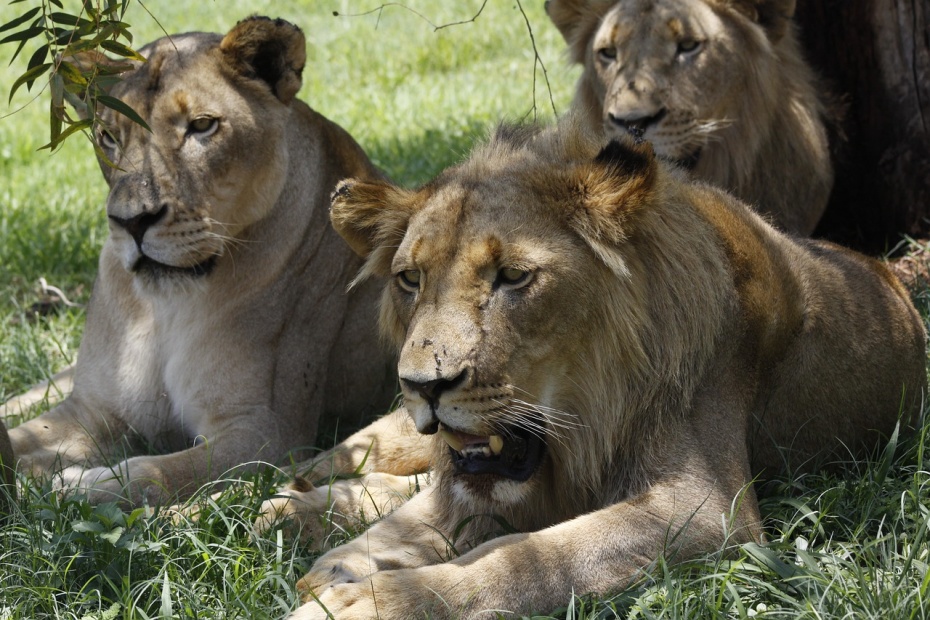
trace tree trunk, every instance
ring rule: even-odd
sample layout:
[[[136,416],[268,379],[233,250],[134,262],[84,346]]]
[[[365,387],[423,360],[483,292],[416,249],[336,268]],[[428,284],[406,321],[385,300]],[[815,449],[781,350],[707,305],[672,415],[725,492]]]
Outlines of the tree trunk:
[[[836,181],[829,205],[816,234],[871,252],[891,249],[903,234],[926,237],[930,231],[930,0],[800,0],[796,11],[807,56],[846,109],[842,129],[846,140],[837,140]]]

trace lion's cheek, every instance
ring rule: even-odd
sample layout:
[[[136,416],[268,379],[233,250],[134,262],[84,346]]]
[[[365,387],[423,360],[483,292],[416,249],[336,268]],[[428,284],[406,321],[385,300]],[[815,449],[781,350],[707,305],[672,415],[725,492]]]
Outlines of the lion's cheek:
[[[216,232],[223,234],[236,235],[249,226],[264,219],[272,210],[278,202],[288,177],[289,154],[285,144],[279,143],[278,148],[268,153],[264,162],[254,165],[249,161],[237,161],[231,165],[218,164],[217,168],[226,170],[221,176],[212,171],[206,178],[213,179],[206,191],[200,195],[210,195],[212,219],[223,224],[224,230]]]

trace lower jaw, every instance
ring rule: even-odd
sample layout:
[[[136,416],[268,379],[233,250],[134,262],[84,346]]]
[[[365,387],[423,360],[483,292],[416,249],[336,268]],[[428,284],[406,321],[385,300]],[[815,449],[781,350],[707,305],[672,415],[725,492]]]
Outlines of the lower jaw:
[[[537,439],[529,443],[525,451],[525,458],[521,460],[508,460],[506,452],[492,459],[467,458],[462,456],[450,447],[448,453],[451,460],[452,470],[456,477],[463,480],[471,479],[482,485],[493,484],[500,481],[508,481],[516,483],[524,483],[531,479],[541,466],[545,453],[545,444]]]
[[[534,483],[535,477],[531,476],[528,480],[522,482],[496,476],[482,475],[463,475],[454,473],[450,478],[450,487],[452,491],[452,498],[465,509],[473,514],[483,513],[492,514],[503,514],[503,510],[509,515],[511,510],[527,506],[530,501],[530,496],[534,489],[540,488]]]
[[[197,278],[204,277],[210,274],[215,267],[217,261],[216,256],[212,256],[206,260],[190,267],[178,267],[164,264],[154,260],[146,256],[141,256],[132,267],[132,272],[136,274],[152,278],[157,280],[165,278]]]

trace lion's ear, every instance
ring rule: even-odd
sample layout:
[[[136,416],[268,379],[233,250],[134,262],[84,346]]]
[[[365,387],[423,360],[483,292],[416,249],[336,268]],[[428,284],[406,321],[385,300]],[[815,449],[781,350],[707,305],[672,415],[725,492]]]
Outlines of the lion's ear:
[[[765,30],[770,41],[776,43],[782,39],[790,27],[796,8],[796,0],[727,0],[726,4],[735,10],[745,15],[752,21],[757,23]]]
[[[223,38],[220,48],[228,63],[238,72],[246,77],[260,79],[269,85],[273,94],[286,104],[290,103],[300,88],[302,71],[306,60],[306,43],[302,31],[296,26],[284,20],[257,16],[252,16],[241,21]]]
[[[580,202],[580,208],[572,210],[570,217],[573,228],[593,245],[616,244],[625,240],[634,229],[636,213],[652,200],[657,178],[657,165],[652,146],[646,142],[635,144],[613,140],[590,162],[576,166],[571,172],[570,182],[574,194]]]
[[[588,45],[604,14],[614,3],[594,0],[546,0],[545,5],[546,12],[567,43],[572,61],[576,63],[584,63]]]
[[[381,275],[388,275],[390,268],[390,262],[396,249],[406,232],[409,220],[414,211],[413,193],[383,181],[367,181],[348,179],[340,182],[332,192],[330,218],[334,228],[358,255],[369,260],[367,271]]]

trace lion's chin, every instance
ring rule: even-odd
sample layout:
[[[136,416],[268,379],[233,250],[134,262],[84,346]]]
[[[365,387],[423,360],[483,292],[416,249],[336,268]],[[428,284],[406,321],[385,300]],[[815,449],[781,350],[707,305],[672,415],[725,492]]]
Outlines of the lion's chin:
[[[166,278],[175,278],[179,277],[198,278],[209,275],[213,270],[216,264],[216,255],[211,256],[206,260],[190,267],[180,267],[168,265],[157,261],[145,255],[141,255],[132,266],[132,272],[138,275],[158,280]]]
[[[456,431],[441,426],[440,434],[449,446],[449,452],[455,473],[459,475],[472,476],[491,476],[523,482],[531,478],[542,462],[546,446],[540,437],[522,428],[514,427],[502,435],[482,437]]]

